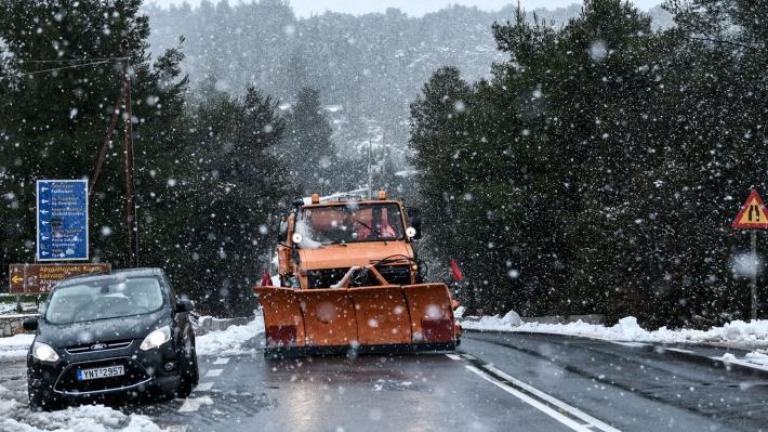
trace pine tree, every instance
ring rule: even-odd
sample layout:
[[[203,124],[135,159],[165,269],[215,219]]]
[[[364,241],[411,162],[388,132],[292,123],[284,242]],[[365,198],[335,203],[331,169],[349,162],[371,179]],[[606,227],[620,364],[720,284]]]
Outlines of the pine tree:
[[[189,149],[178,156],[178,168],[173,179],[166,187],[183,206],[184,212],[174,208],[175,214],[164,217],[168,234],[162,237],[174,247],[167,255],[167,266],[176,269],[178,282],[199,302],[200,311],[221,315],[249,315],[255,305],[251,289],[270,262],[278,210],[286,208],[290,199],[297,193],[285,169],[272,154],[285,129],[285,121],[277,114],[277,101],[253,88],[248,88],[244,97],[235,97],[209,88],[201,90],[206,94],[190,111],[186,119],[188,135],[183,138]]]
[[[296,101],[287,119],[285,139],[285,145],[281,149],[280,158],[289,166],[297,182],[301,183],[305,194],[333,192],[335,165],[336,160],[334,146],[331,138],[332,129],[323,111],[319,92],[313,89],[304,87],[296,97]]]
[[[29,262],[33,260],[34,240],[34,181],[45,178],[83,178],[92,175],[95,160],[121,86],[121,63],[117,58],[129,56],[133,88],[137,183],[141,183],[154,171],[163,170],[169,161],[156,158],[174,144],[173,135],[167,128],[175,122],[181,111],[186,80],[180,76],[181,53],[173,49],[151,65],[147,54],[148,18],[139,12],[141,0],[124,0],[106,2],[91,0],[80,1],[20,2],[5,0],[0,2],[0,35],[14,67],[3,70],[3,97],[0,101],[0,129],[5,137],[0,142],[0,171],[4,172],[2,182],[10,203],[0,208],[4,231],[2,262]],[[125,265],[127,233],[123,226],[123,194],[121,138],[119,133],[114,138],[100,181],[96,186],[91,215],[92,259],[107,261],[118,267]]]

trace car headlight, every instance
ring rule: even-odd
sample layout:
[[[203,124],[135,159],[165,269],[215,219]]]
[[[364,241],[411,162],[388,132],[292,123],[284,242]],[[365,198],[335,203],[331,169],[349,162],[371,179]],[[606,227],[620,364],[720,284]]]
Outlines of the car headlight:
[[[34,342],[32,349],[32,356],[38,360],[45,362],[55,362],[59,360],[59,356],[56,352],[50,345],[40,342]]]
[[[145,337],[140,346],[141,351],[146,351],[160,347],[171,339],[171,331],[170,326],[164,326],[153,331]]]

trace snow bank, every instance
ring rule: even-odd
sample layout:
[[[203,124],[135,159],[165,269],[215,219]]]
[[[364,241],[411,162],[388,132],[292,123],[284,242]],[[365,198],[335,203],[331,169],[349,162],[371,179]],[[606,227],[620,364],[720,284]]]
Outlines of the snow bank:
[[[15,401],[0,398],[0,431],[37,432],[51,431],[62,432],[113,432],[117,431],[128,432],[159,432],[164,431],[147,416],[134,414],[126,415],[119,411],[100,405],[90,405],[68,408],[64,410],[49,412],[33,412],[26,406]]]
[[[515,311],[510,311],[502,317],[498,316],[487,316],[481,317],[479,321],[462,321],[462,327],[467,329],[484,330],[509,331],[514,331],[515,328],[523,324],[523,323],[519,315]]]
[[[197,338],[196,343],[197,354],[201,356],[249,354],[255,352],[255,348],[257,344],[252,342],[253,339],[264,332],[264,323],[262,315],[256,315],[252,321],[244,325],[234,325],[229,327],[225,330],[211,332]]]
[[[588,324],[581,321],[565,324],[524,323],[513,310],[503,316],[485,316],[477,320],[463,320],[462,325],[464,329],[554,334],[612,341],[670,343],[721,343],[727,346],[753,346],[763,344],[768,345],[768,320],[759,320],[747,322],[739,320],[706,330],[681,329],[673,330],[663,327],[654,331],[648,331],[639,326],[636,317],[624,317],[615,326],[607,327],[602,325]],[[768,367],[768,353],[764,350],[751,352],[740,358],[727,352],[721,360]]]
[[[674,330],[663,327],[654,331],[648,331],[639,326],[636,317],[624,317],[614,326],[608,327],[601,325],[589,324],[579,321],[574,323],[562,324],[523,323],[515,312],[511,311],[503,317],[498,316],[485,316],[476,321],[463,320],[462,325],[464,329],[557,334],[615,341],[655,342],[670,343],[702,343],[713,342],[736,343],[768,343],[768,320],[761,320],[746,322],[737,320],[720,327],[713,327],[707,330],[682,329]]]
[[[9,313],[16,311],[16,304],[14,303],[0,303],[0,314],[4,314]]]
[[[17,360],[25,358],[30,347],[34,339],[34,334],[19,334],[11,337],[0,338],[0,361]]]

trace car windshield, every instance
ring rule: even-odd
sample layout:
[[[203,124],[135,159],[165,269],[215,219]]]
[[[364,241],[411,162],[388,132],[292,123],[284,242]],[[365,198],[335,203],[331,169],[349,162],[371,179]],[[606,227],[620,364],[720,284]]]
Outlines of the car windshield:
[[[305,208],[297,222],[297,232],[303,236],[299,247],[310,248],[330,244],[366,241],[396,240],[403,238],[403,227],[400,207],[395,204],[369,204],[365,205],[350,204],[333,206]]]
[[[55,324],[64,324],[144,314],[159,310],[163,306],[164,300],[159,279],[152,277],[135,277],[137,278],[103,279],[56,287],[48,303],[45,317],[48,322]]]

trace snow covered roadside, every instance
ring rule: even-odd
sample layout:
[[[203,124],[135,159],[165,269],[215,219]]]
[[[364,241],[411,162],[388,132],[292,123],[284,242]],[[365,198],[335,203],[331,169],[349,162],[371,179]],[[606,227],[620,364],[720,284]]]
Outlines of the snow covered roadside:
[[[34,339],[34,334],[19,334],[11,337],[0,338],[0,361],[8,361],[17,360],[25,358],[30,347]]]
[[[252,340],[264,332],[264,325],[263,316],[259,314],[255,316],[253,320],[244,325],[233,325],[222,331],[213,331],[196,338],[196,348],[198,356],[211,356],[216,355],[221,356],[247,354],[253,354],[259,343]]]
[[[13,400],[2,399],[3,394],[6,390],[0,385],[0,430],[5,431],[32,432],[45,432],[49,431],[64,432],[114,432],[118,431],[127,432],[160,432],[164,431],[147,416],[134,414],[127,415],[117,410],[100,405],[88,405],[68,408],[64,410],[49,412],[31,412],[27,406]]]
[[[682,329],[672,330],[665,327],[652,331],[646,330],[640,327],[635,317],[624,317],[616,325],[609,327],[603,325],[589,324],[580,321],[566,324],[546,324],[530,322],[523,322],[517,314],[511,311],[504,316],[485,316],[477,320],[462,320],[462,326],[466,329],[557,334],[613,341],[675,343],[711,343],[715,342],[726,343],[768,343],[768,320],[761,320],[746,322],[737,320],[720,327],[713,327],[707,330]]]
[[[14,303],[0,303],[0,314],[4,314],[9,313],[16,311],[16,304]]]
[[[707,330],[681,329],[673,330],[665,327],[652,331],[641,328],[635,317],[623,317],[616,325],[609,327],[602,325],[588,324],[580,321],[566,324],[546,324],[531,322],[523,322],[517,313],[511,311],[503,316],[485,316],[478,319],[462,320],[463,329],[553,334],[572,336],[602,340],[627,342],[670,343],[715,343],[733,347],[754,346],[763,344],[768,346],[768,320],[759,320],[747,322],[739,320],[731,322],[719,327],[713,327]],[[741,359],[729,353],[722,358],[726,361],[733,360],[768,367],[768,354],[762,350],[749,353]]]

